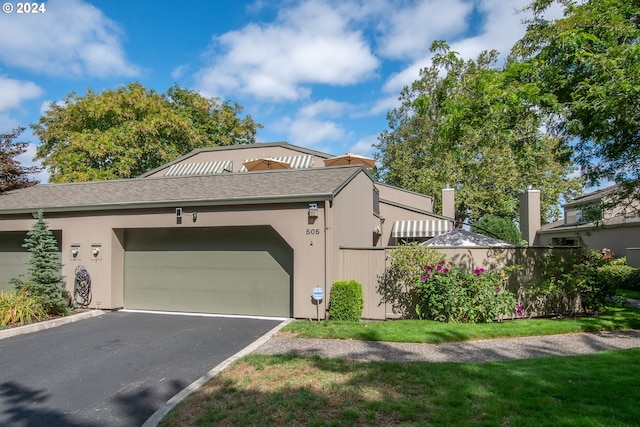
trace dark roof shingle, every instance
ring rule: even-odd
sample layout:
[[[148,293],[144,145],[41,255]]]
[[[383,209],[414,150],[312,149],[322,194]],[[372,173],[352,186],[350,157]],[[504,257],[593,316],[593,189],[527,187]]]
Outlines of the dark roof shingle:
[[[355,175],[364,170],[360,167],[345,167],[298,169],[243,173],[234,173],[198,176],[148,178],[61,184],[44,184],[0,194],[0,214],[7,213],[30,212],[39,209],[52,211],[96,210],[134,208],[159,206],[165,203],[175,202],[208,204],[263,203],[282,202],[312,196],[322,196],[326,199],[333,198]]]

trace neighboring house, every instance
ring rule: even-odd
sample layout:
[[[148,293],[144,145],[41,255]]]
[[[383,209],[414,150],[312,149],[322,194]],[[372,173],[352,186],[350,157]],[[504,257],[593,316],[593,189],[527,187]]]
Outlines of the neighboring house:
[[[91,275],[92,295],[89,307],[108,309],[134,309],[303,318],[316,318],[316,307],[311,297],[314,287],[323,287],[325,296],[320,313],[323,318],[331,285],[338,277],[340,247],[362,248],[383,247],[405,239],[426,240],[452,228],[453,219],[432,213],[432,198],[376,182],[363,164],[324,167],[331,155],[282,143],[270,143],[200,149],[134,179],[63,184],[42,184],[0,195],[0,285],[5,285],[10,277],[26,270],[28,255],[21,246],[26,232],[34,223],[32,213],[41,209],[59,242],[67,290],[74,291],[74,270],[82,264]],[[254,167],[277,167],[283,169],[247,170]]]
[[[628,249],[640,247],[640,218],[639,214],[640,202],[632,201],[617,203],[615,207],[610,207],[613,193],[617,190],[617,186],[613,185],[579,197],[563,206],[565,216],[562,220],[543,226],[537,233],[540,245],[549,246],[560,246],[587,247],[598,250],[610,249],[614,256],[627,256]]]

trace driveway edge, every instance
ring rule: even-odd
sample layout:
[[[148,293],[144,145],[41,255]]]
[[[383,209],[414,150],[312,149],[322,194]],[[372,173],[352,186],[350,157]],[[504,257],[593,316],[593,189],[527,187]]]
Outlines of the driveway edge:
[[[45,321],[23,326],[0,330],[0,340],[20,335],[39,331],[51,328],[102,315],[104,312],[101,310],[91,310],[89,311],[83,312],[51,320]]]
[[[161,420],[179,403],[191,394],[199,389],[201,386],[214,377],[236,360],[249,354],[265,343],[276,333],[282,328],[295,320],[293,319],[286,319],[275,327],[246,347],[217,365],[206,374],[195,381],[171,398],[146,420],[142,427],[156,427]]]

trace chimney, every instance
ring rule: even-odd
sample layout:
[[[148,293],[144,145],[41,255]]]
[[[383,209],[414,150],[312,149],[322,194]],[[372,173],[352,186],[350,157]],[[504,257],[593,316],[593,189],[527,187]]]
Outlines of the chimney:
[[[520,229],[523,239],[527,241],[530,246],[533,246],[539,244],[536,233],[541,227],[541,207],[540,190],[534,190],[530,188],[520,196]]]
[[[442,190],[442,216],[454,219],[455,221],[455,190],[448,187]]]

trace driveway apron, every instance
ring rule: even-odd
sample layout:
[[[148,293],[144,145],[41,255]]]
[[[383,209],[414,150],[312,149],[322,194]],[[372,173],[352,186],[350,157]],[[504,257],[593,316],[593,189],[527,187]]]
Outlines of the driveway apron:
[[[166,401],[214,367],[248,345],[280,323],[279,320],[187,316],[179,315],[121,312],[113,312],[100,316],[42,331],[0,340],[0,425],[23,426],[139,426]]]

